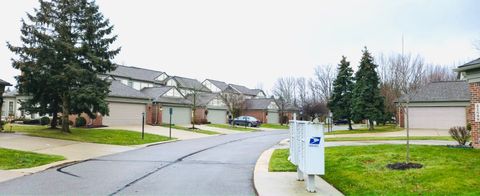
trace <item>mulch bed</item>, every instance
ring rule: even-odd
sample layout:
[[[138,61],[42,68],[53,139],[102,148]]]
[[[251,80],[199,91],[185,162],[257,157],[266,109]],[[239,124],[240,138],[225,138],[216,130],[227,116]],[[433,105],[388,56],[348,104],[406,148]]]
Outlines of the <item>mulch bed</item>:
[[[400,162],[396,162],[398,163],[389,164],[388,163],[387,168],[394,170],[398,170],[415,169],[419,169],[423,167],[423,165],[418,163],[410,163]]]

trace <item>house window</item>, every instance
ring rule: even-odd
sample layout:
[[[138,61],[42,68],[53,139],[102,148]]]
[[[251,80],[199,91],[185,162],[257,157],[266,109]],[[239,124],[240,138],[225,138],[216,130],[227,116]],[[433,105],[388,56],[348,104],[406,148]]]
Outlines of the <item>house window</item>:
[[[128,80],[130,81],[128,81],[128,86],[133,87],[133,81]]]
[[[14,114],[14,102],[10,101],[9,104],[9,111],[8,109],[9,113],[9,116],[13,116]]]

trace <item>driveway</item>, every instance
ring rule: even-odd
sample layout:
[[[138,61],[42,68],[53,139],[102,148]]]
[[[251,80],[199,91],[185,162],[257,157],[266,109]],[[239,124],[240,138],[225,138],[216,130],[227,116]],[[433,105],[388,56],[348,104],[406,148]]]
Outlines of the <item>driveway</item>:
[[[274,132],[258,132],[224,135],[162,144],[90,160],[69,166],[48,170],[6,182],[0,183],[1,195],[73,195],[203,195],[255,195],[253,184],[253,170],[258,157],[264,151],[288,136],[286,131],[278,131]]]
[[[67,162],[82,160],[100,156],[122,152],[138,148],[134,146],[124,146],[100,144],[78,142],[74,141],[54,139],[28,136],[20,134],[14,134],[0,133],[0,147],[5,148],[39,153],[59,155],[65,156],[66,160],[32,168],[9,170],[0,170],[0,182],[44,170],[52,166]]]

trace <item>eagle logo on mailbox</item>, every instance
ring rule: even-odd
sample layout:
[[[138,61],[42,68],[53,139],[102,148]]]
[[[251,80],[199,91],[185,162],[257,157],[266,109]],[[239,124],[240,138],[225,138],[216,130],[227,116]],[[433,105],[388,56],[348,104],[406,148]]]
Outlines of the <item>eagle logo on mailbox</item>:
[[[320,144],[321,138],[322,137],[314,137],[310,138],[309,142],[310,146],[318,146]]]

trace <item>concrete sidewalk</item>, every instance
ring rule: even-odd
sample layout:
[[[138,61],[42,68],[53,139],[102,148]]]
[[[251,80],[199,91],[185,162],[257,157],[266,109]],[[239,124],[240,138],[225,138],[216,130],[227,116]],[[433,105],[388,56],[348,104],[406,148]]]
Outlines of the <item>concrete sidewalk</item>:
[[[332,196],[343,195],[341,192],[318,176],[315,177],[316,193],[310,193],[306,191],[306,186],[304,181],[296,181],[297,173],[295,172],[268,172],[269,161],[272,154],[275,149],[280,148],[288,148],[288,144],[283,140],[280,144],[262,153],[256,164],[254,172],[254,185],[256,189],[259,196],[290,196],[294,195],[303,196],[301,195],[309,196],[313,195]]]
[[[69,162],[83,160],[106,155],[118,153],[142,147],[145,145],[135,146],[129,146],[109,145],[103,144],[87,143],[65,140],[37,137],[28,136],[20,134],[4,133],[0,133],[0,147],[5,148],[26,151],[47,154],[59,155],[64,156],[66,160],[32,168],[8,170],[0,170],[0,182],[27,175],[44,170],[50,167]]]
[[[194,125],[197,127],[204,130],[208,130],[218,132],[224,134],[230,134],[245,133],[245,131],[237,131],[229,129],[215,127],[211,127],[207,125]]]
[[[371,133],[348,134],[343,134],[325,135],[325,138],[346,137],[405,137],[407,133],[406,134],[406,130],[402,130],[402,131],[389,132]],[[410,130],[410,136],[450,136],[447,130]]]
[[[196,133],[192,131],[187,131],[175,129],[172,128],[172,137],[180,140],[193,139],[206,137],[213,136],[211,135],[204,134],[198,133]],[[148,133],[160,135],[169,137],[169,129],[168,127],[156,126],[145,125],[144,129],[146,133]],[[118,129],[136,131],[140,132],[143,130],[142,129],[141,125],[134,125],[130,126],[120,126],[104,127],[100,129]]]

